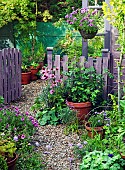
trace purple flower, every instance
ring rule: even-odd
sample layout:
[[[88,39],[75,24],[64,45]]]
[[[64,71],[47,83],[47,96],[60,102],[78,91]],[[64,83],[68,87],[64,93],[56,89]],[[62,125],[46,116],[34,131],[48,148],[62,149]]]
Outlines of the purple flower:
[[[83,144],[85,145],[89,142],[86,141],[84,141]]]
[[[14,142],[15,140],[17,143],[18,139],[18,136],[14,136],[13,140],[14,138]]]
[[[65,18],[69,18],[68,13],[65,17]]]
[[[15,131],[18,129],[14,128],[14,132]]]
[[[95,15],[97,13],[97,9],[95,9],[92,13],[92,15]]]
[[[6,124],[6,128],[10,127],[9,126],[9,124]]]
[[[54,90],[50,90],[50,94],[53,94],[54,92]]]
[[[23,133],[21,136],[21,139],[24,139],[26,137]]]
[[[90,24],[92,22],[94,21],[91,19],[89,19]]]
[[[25,113],[28,117],[29,113],[28,112]]]
[[[16,113],[15,116],[18,116],[20,114]]]
[[[112,154],[108,154],[108,156],[112,158],[114,155]]]
[[[31,115],[29,118],[30,120],[34,120],[34,119]]]
[[[74,145],[71,143],[69,143],[69,146],[72,147]]]
[[[94,25],[91,23],[88,25],[91,27]]]
[[[24,121],[25,120],[23,116],[21,119],[21,121]]]
[[[72,19],[75,21],[78,19],[75,17]]]
[[[77,145],[80,149],[83,148],[83,145],[80,143],[77,144]]]

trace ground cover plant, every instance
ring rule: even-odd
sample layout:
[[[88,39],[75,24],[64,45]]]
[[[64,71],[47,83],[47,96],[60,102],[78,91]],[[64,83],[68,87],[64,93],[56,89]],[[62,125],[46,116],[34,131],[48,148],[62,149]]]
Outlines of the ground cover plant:
[[[20,112],[19,108],[17,107],[11,106],[13,107],[2,105],[3,100],[1,96],[0,113],[0,140],[0,155],[1,155],[5,158],[9,156],[9,157],[13,157],[13,155],[15,152],[18,156],[17,165],[17,169],[19,169],[21,170],[26,168],[27,170],[34,169],[38,170],[37,169],[41,170],[41,168],[45,167],[43,163],[42,157],[43,156],[38,153],[37,155],[34,150],[35,146],[32,145],[32,141],[31,136],[33,136],[37,129],[38,125],[38,121],[31,116],[30,116],[28,112],[24,113],[24,114]],[[5,156],[4,154],[5,152]],[[24,163],[25,161],[25,165]]]

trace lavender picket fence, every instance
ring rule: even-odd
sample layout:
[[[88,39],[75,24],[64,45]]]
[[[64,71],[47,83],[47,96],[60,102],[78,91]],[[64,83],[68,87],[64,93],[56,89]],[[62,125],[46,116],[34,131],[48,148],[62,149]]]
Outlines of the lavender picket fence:
[[[20,98],[21,94],[21,53],[18,49],[14,48],[6,48],[2,50],[0,50],[0,96],[3,96],[5,104],[10,103],[10,102],[15,100],[19,98]]]
[[[102,50],[102,57],[97,57],[99,58],[94,59],[91,57],[90,56],[86,62],[86,60],[84,56],[81,56],[79,60],[81,68],[82,67],[89,67],[93,66],[98,74],[102,74],[108,69],[111,73],[112,69],[110,54],[107,49],[103,49],[105,50]],[[56,80],[60,79],[61,75],[61,70],[63,71],[67,71],[68,69],[68,56],[66,55],[64,55],[62,60],[61,61],[60,55],[55,55],[54,60],[53,62],[53,60],[52,49],[49,50],[49,47],[47,50],[47,65],[50,70],[55,67],[59,68],[55,71]],[[104,75],[105,84],[103,93],[104,99],[108,99],[107,98],[108,93],[111,91],[112,85],[111,87],[112,81],[108,76],[109,75],[105,74]],[[65,75],[63,78],[64,79],[66,79]]]

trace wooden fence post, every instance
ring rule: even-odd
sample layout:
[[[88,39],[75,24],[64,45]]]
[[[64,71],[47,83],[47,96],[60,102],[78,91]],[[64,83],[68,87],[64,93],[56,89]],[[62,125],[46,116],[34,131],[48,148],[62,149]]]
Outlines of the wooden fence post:
[[[108,69],[108,58],[109,50],[107,49],[102,49],[102,55],[103,65],[102,70],[102,74],[104,74],[106,69]],[[104,77],[105,84],[104,85],[104,89],[103,87],[104,91],[103,96],[106,101],[108,94],[108,76],[106,73]]]
[[[53,47],[48,47],[46,48],[47,52],[47,60],[48,70],[49,68],[51,72],[52,66],[52,59]]]

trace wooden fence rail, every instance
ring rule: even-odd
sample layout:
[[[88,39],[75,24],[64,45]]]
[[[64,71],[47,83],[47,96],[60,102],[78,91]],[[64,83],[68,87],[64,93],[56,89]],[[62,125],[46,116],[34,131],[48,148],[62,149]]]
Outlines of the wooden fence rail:
[[[18,49],[14,48],[6,48],[2,50],[0,50],[0,96],[3,96],[4,98],[5,104],[10,103],[10,102],[15,100],[21,96],[21,53]]]
[[[80,66],[87,67],[85,68],[93,66],[96,70],[96,72],[99,74],[103,74],[108,68],[109,72],[111,70],[110,55],[109,51],[107,49],[103,49],[102,52],[102,57],[99,57],[95,59],[91,57],[88,57],[88,58],[87,62],[84,56],[81,56],[79,60],[80,64]],[[59,68],[55,71],[56,80],[60,79],[61,74],[60,76],[61,71],[60,70],[64,71],[68,71],[68,56],[66,55],[63,56],[62,61],[60,55],[55,55],[54,59],[53,61],[53,57],[52,52],[53,52],[52,48],[47,48],[47,65],[49,70],[50,68],[50,70],[55,67]],[[108,98],[107,97],[107,95],[111,90],[111,83],[112,83],[110,78],[109,78],[107,74],[104,74],[105,85],[104,88],[104,99]],[[63,79],[67,78],[64,75]]]

